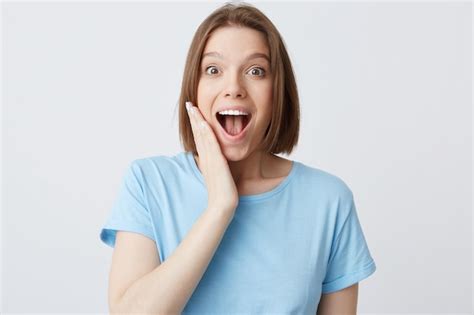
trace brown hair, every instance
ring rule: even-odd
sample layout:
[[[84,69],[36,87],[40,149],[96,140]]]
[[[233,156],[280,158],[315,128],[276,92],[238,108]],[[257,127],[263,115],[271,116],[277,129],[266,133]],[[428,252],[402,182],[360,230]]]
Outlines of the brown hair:
[[[285,153],[289,155],[298,142],[300,118],[299,100],[295,78],[289,57],[282,38],[273,23],[259,10],[252,5],[244,2],[234,3],[228,2],[213,12],[201,23],[196,32],[189,49],[186,61],[179,100],[179,126],[180,140],[184,147],[185,151],[190,151],[197,154],[194,138],[188,115],[185,108],[185,101],[191,101],[195,106],[197,102],[197,88],[199,83],[201,58],[207,41],[213,31],[220,27],[229,26],[248,27],[264,33],[270,51],[271,69],[273,76],[273,111],[271,121],[266,131],[260,148],[269,153]]]

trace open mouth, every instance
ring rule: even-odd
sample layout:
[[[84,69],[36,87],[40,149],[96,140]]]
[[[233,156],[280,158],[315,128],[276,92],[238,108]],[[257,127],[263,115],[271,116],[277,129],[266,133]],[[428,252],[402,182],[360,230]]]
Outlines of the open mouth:
[[[237,136],[245,130],[251,119],[251,114],[245,115],[222,115],[216,112],[216,117],[222,128],[229,136]]]

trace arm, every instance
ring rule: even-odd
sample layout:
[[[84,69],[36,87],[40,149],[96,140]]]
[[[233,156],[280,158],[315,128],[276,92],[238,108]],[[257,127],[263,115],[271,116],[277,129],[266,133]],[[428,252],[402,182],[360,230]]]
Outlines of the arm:
[[[144,259],[151,254],[141,251],[138,247],[129,246],[127,251],[123,250],[125,246],[124,238],[126,234],[121,235],[122,239],[116,239],[116,251],[121,251],[120,256],[114,254],[114,258],[110,281],[109,300],[111,313],[177,314],[181,313],[205,272],[227,228],[233,217],[233,213],[227,213],[206,209],[191,228],[189,232],[169,258],[157,266],[155,253],[154,263],[150,263],[150,258]],[[139,277],[138,273],[151,266],[152,270],[147,272]],[[114,268],[114,264],[122,266],[122,268]],[[145,243],[144,235],[140,242]],[[148,244],[154,241],[147,239]]]
[[[322,294],[318,307],[316,315],[349,315],[356,314],[357,312],[358,287],[358,283],[353,285],[342,290],[327,294]]]

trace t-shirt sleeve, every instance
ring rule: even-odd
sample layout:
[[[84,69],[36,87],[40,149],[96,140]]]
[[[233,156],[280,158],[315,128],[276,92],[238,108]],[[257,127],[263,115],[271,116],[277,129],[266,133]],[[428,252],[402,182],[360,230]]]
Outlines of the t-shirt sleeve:
[[[322,293],[329,293],[344,289],[366,278],[375,272],[376,266],[368,248],[358,217],[353,197],[351,192],[350,201],[346,204],[347,210],[341,212],[349,213],[342,218],[342,226],[339,230],[332,244],[326,274],[322,286]]]
[[[126,170],[122,180],[118,195],[113,205],[108,218],[100,233],[100,238],[103,242],[111,247],[115,246],[116,233],[118,230],[139,233],[155,241],[154,231],[150,215],[144,195],[142,183],[143,174],[137,162],[133,161]]]

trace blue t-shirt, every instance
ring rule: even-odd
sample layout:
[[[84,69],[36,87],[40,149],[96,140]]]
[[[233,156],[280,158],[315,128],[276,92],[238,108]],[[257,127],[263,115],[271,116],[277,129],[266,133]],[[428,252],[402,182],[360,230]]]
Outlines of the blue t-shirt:
[[[183,314],[233,313],[256,314],[315,314],[322,293],[331,293],[348,287],[370,276],[377,269],[369,250],[357,214],[352,191],[339,177],[296,161],[292,161],[292,168],[288,176],[276,187],[269,191],[253,195],[240,195],[238,207],[207,269],[184,309]],[[117,230],[140,233],[156,242],[160,261],[165,261],[181,242],[195,222],[207,207],[207,192],[204,179],[191,153],[182,151],[174,156],[155,156],[133,160],[125,172],[120,191],[100,235],[101,241],[114,248]]]

